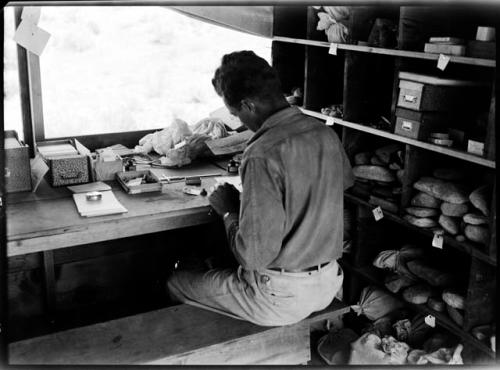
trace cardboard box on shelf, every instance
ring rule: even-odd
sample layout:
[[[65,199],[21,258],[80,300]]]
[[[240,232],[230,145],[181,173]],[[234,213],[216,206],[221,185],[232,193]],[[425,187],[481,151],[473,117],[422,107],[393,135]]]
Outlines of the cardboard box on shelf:
[[[4,132],[5,138],[4,142],[5,168],[5,189],[7,193],[14,192],[31,191],[32,187],[31,182],[31,176],[29,152],[29,147],[21,141],[19,140],[17,132],[12,130],[9,130]]]

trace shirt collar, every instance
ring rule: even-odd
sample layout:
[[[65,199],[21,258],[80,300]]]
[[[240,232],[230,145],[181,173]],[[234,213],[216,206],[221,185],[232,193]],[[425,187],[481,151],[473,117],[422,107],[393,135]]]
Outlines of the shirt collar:
[[[247,145],[249,145],[254,142],[267,131],[272,128],[278,125],[287,123],[289,118],[293,116],[301,113],[300,109],[295,106],[291,106],[282,109],[274,113],[265,120],[262,125],[255,133],[249,141]]]

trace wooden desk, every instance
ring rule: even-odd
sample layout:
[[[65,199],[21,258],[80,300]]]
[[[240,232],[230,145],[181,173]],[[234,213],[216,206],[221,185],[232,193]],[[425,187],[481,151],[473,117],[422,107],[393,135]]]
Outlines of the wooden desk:
[[[216,219],[216,215],[209,215],[209,207],[207,198],[203,196],[193,196],[182,193],[184,182],[169,184],[166,193],[157,192],[131,195],[126,194],[118,184],[111,182],[114,194],[129,212],[122,214],[87,218],[79,215],[70,192],[65,188],[51,188],[44,182],[36,194],[28,193],[10,194],[7,201],[7,257],[30,253],[50,251],[56,249],[168,230],[212,222]],[[201,185],[207,189],[215,184],[213,178],[204,178]],[[214,172],[221,172],[220,168],[210,164],[204,164],[203,168],[210,168]],[[186,171],[187,175],[191,175],[192,171]]]

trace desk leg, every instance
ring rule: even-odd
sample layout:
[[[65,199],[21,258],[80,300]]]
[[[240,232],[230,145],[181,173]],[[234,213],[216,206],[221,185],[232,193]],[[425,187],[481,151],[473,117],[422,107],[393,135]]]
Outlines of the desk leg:
[[[42,251],[43,258],[44,284],[45,304],[47,315],[51,324],[53,324],[55,320],[56,297],[55,290],[55,277],[54,260],[53,251]]]

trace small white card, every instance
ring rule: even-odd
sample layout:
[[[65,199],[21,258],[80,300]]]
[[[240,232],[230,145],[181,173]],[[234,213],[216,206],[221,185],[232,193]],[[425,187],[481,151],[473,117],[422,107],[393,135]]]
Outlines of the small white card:
[[[326,120],[325,124],[328,126],[332,126],[334,125],[334,121],[333,117],[328,117]]]
[[[444,71],[450,60],[450,56],[444,55],[445,54],[440,54],[438,60],[437,68],[443,71]]]
[[[32,6],[28,7],[23,7],[23,10],[21,15],[21,19],[24,20],[28,21],[36,25],[39,21],[41,16],[41,7],[35,7]]]
[[[337,43],[331,43],[330,46],[329,50],[329,54],[335,55],[336,57],[337,53]]]
[[[32,22],[26,20],[22,20],[14,36],[14,41],[31,52],[39,56],[41,55],[51,35],[46,31],[40,28]]]
[[[432,315],[427,315],[424,319],[425,323],[429,326],[433,328],[435,327],[435,317]]]
[[[435,232],[434,235],[432,242],[432,246],[437,248],[439,249],[443,249],[443,243],[444,241],[442,232]]]
[[[43,179],[45,175],[49,170],[49,168],[45,162],[42,158],[38,153],[34,158],[30,160],[31,172],[32,193],[35,192]]]
[[[375,221],[378,221],[384,217],[383,212],[380,206],[379,206],[372,210],[373,216],[374,214]]]

